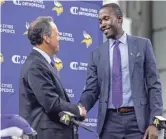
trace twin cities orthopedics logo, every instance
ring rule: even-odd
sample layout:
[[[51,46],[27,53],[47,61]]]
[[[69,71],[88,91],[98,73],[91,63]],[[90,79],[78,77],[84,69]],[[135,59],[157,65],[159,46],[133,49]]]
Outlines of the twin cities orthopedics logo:
[[[27,57],[28,56],[15,55],[13,55],[11,59],[14,64],[23,64],[25,61]]]
[[[56,0],[54,0],[54,6],[52,10],[56,12],[58,17],[59,16],[63,13],[63,7],[61,3]]]
[[[70,8],[70,12],[72,15],[81,16],[85,16],[94,18],[98,18],[98,11],[96,9],[81,7],[72,7]]]
[[[45,9],[45,6],[43,0],[13,0],[13,4],[17,6],[22,6],[31,7],[34,8],[32,7],[37,8]]]
[[[72,98],[76,97],[75,96],[73,92],[73,89],[65,89],[65,90],[67,93],[68,97]]]
[[[87,126],[96,127],[97,127],[97,118],[87,118],[81,123]]]
[[[59,32],[60,39],[61,41],[74,42],[74,38],[72,33],[63,32]]]
[[[10,24],[0,24],[0,32],[5,33],[11,34],[15,34],[15,32],[14,25]]]
[[[70,67],[72,71],[73,70],[86,71],[87,69],[88,63],[78,62],[74,62],[74,61],[70,63]]]
[[[3,93],[3,92],[6,93],[14,93],[14,89],[12,84],[1,83],[0,92]]]
[[[75,42],[75,39],[72,33],[70,32],[63,32],[59,31],[60,41]],[[92,44],[92,38],[90,34],[85,31],[83,31],[83,37],[84,37],[81,42],[82,43],[84,43],[88,49]],[[27,35],[28,33],[28,29],[30,25],[30,23],[28,22],[26,22],[25,25],[26,30],[24,31],[23,35]]]

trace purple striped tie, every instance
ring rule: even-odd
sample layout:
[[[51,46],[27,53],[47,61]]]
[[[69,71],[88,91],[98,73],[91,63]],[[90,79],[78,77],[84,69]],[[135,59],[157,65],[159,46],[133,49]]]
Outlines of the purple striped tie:
[[[115,44],[113,51],[113,57],[112,72],[112,103],[114,107],[119,108],[122,104],[122,95],[123,97],[122,88],[122,77],[121,62],[121,56],[119,46],[119,40],[117,40],[113,43]]]

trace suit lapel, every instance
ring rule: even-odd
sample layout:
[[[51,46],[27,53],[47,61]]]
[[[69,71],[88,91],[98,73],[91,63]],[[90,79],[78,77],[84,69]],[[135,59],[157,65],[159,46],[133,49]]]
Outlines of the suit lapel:
[[[101,62],[100,64],[103,68],[104,66],[104,71],[105,73],[103,78],[104,78],[109,82],[105,82],[106,84],[108,83],[108,85],[105,86],[108,86],[108,94],[105,94],[104,96],[104,100],[107,100],[108,98],[108,96],[110,88],[110,81],[111,77],[110,70],[111,69],[110,64],[110,60],[109,45],[109,40],[107,40],[100,49],[101,56],[100,57],[100,62]],[[130,79],[132,76],[133,71],[135,60],[135,59],[137,51],[137,45],[135,39],[131,36],[127,35],[128,49],[129,61],[129,65]]]
[[[108,40],[103,44],[104,45],[100,47],[100,55],[101,53],[100,59],[101,71],[102,73],[104,69],[104,73],[102,75],[105,81],[105,85],[109,88],[106,88],[106,91],[107,93],[103,95],[103,99],[106,100],[108,99],[108,96],[110,88],[110,77],[111,79],[110,72],[110,62],[109,47],[109,42]]]
[[[61,87],[61,88],[64,92],[64,94],[68,102],[69,101],[70,103],[70,100],[65,90],[64,89],[62,84],[57,74],[56,73],[56,69],[53,68],[55,67],[53,67],[49,64],[47,62],[49,70],[52,71],[55,76],[55,77],[58,82],[58,83]]]
[[[129,67],[130,77],[131,79],[134,67],[135,60],[137,49],[137,45],[135,39],[131,36],[127,35],[128,48],[129,62]]]
[[[135,59],[137,51],[137,45],[135,39],[131,36],[127,35],[128,48],[129,64],[130,77],[132,77],[133,70],[134,68]],[[108,80],[110,83],[110,76],[111,78],[110,71],[110,62],[109,47],[109,41],[107,40],[103,45],[101,50],[101,54],[102,56],[100,57],[104,59],[100,60],[102,61],[103,64],[104,62],[106,76],[105,76]]]
[[[47,66],[50,71],[54,73],[55,76],[54,76],[56,79],[61,89],[62,89],[67,100],[68,101],[70,102],[70,100],[67,94],[66,95],[66,91],[64,89],[62,84],[61,83],[61,82],[55,72],[55,68],[54,70],[53,68],[46,60],[38,51],[34,50],[32,50],[31,55],[34,55],[40,57],[40,58]]]

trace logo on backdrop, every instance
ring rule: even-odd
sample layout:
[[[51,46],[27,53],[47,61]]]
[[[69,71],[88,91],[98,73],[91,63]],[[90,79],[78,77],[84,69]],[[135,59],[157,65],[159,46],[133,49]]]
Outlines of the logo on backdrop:
[[[28,33],[28,29],[30,25],[29,22],[26,22],[26,26],[25,24],[26,30],[23,35],[27,35]]]
[[[71,62],[70,65],[71,70],[75,70],[86,71],[87,69],[88,63],[78,62]]]
[[[61,3],[56,0],[54,0],[54,4],[55,6],[52,10],[56,12],[58,17],[60,15],[63,13],[63,7]]]
[[[60,59],[56,57],[54,57],[53,60],[54,60],[56,69],[59,71],[63,68],[63,64],[61,60],[62,59]]]
[[[2,53],[0,53],[0,63],[3,63],[4,61],[4,55],[3,57]]]
[[[27,57],[27,56],[13,55],[11,59],[14,64],[23,64],[25,61]]]
[[[83,31],[84,40],[83,38],[82,43],[85,43],[87,48],[92,44],[92,38],[90,34],[89,34],[85,31]]]
[[[12,84],[1,83],[0,90],[1,94],[2,92],[7,93],[14,93],[14,89]]]
[[[0,0],[0,6],[4,4],[5,2],[5,0]]]
[[[45,5],[43,4],[43,0],[27,0],[29,1],[25,0],[13,0],[13,4],[18,6],[22,6],[33,7],[38,8],[45,9]]]
[[[82,7],[72,7],[70,8],[70,12],[72,15],[81,16],[86,16],[94,18],[98,18],[98,11],[95,9],[90,9]]]
[[[60,40],[70,42],[74,42],[74,38],[72,33],[63,32],[59,32]]]
[[[15,34],[15,32],[14,25],[6,24],[0,24],[0,32],[4,33]]]
[[[87,118],[81,123],[84,124],[85,126],[96,127],[97,127],[97,119],[95,118]]]
[[[69,98],[74,98],[74,96],[73,89],[65,89],[65,91],[66,91]]]

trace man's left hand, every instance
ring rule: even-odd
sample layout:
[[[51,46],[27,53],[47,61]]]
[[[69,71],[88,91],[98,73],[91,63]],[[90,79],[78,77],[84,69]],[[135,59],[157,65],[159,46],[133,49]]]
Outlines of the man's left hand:
[[[144,139],[158,139],[158,130],[155,126],[151,125],[147,128],[147,129],[143,138]]]

